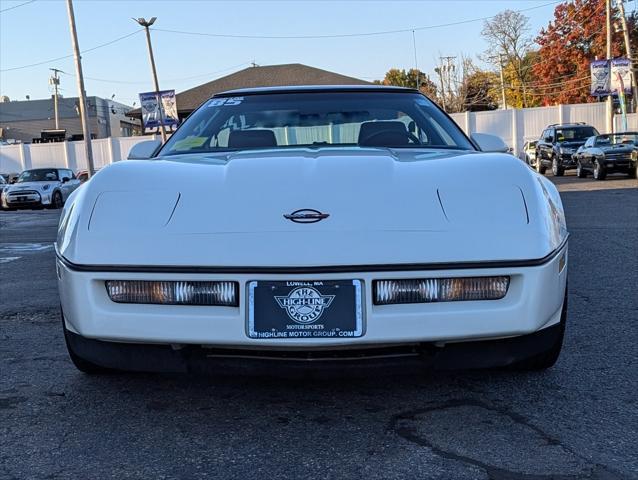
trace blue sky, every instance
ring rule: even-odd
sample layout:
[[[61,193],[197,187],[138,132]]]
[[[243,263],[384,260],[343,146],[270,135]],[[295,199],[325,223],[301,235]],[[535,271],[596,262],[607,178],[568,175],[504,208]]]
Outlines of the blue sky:
[[[533,33],[546,25],[553,15],[554,3],[547,5],[551,0],[380,1],[205,1],[174,1],[162,0],[142,1],[74,0],[80,48],[86,50],[140,29],[131,17],[159,17],[154,27],[191,32],[248,35],[320,35],[388,31],[443,24],[491,16],[507,8],[517,10],[538,7],[524,12],[529,17]],[[152,35],[161,88],[181,91],[248,66],[253,61],[261,65],[298,62],[369,80],[378,79],[391,67],[410,68],[414,65],[412,32],[328,39],[261,39],[200,36],[154,31]],[[0,0],[0,58],[0,90],[0,94],[9,96],[13,100],[43,98],[50,96],[48,67],[55,67],[74,74],[73,58],[66,58],[23,69],[7,70],[72,54],[65,1],[59,0]],[[153,89],[144,36],[140,33],[82,55],[87,94],[108,97],[130,104],[137,99],[137,93]],[[461,25],[419,30],[415,32],[419,67],[431,75],[440,55],[476,55],[486,48],[480,35],[482,20]],[[75,96],[77,92],[75,77],[62,74],[61,87],[63,96]]]

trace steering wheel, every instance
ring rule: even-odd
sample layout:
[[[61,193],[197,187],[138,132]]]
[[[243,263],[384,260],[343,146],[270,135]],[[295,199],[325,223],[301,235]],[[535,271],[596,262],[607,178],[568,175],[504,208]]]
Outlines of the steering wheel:
[[[365,138],[365,144],[372,139],[379,136],[383,134],[390,133],[403,134],[416,145],[420,145],[423,143],[415,135],[410,132],[406,131],[398,131],[388,129],[384,130],[381,130],[373,133]]]

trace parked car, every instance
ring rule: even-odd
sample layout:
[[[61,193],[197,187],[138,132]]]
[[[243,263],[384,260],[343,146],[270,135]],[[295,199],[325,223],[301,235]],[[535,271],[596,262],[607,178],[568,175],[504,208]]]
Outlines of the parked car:
[[[3,175],[0,175],[0,210],[2,207],[3,203],[2,198],[3,200],[4,190],[7,185],[8,185]]]
[[[19,175],[19,173],[18,173],[3,173],[5,174],[0,174],[0,176],[2,176],[8,185],[9,184],[15,183]]]
[[[468,138],[447,114],[415,89],[372,86],[273,87],[238,90],[217,94],[193,113],[160,149],[157,140],[137,143],[128,157],[153,161],[123,161],[106,166],[71,198],[61,215],[56,248],[63,331],[70,357],[78,369],[90,373],[118,370],[165,370],[180,371],[245,362],[270,369],[274,360],[316,369],[322,363],[402,361],[437,367],[490,367],[507,365],[521,369],[545,369],[555,363],[561,349],[566,319],[567,231],[560,197],[555,186],[508,153],[503,140],[485,133]]]
[[[605,134],[588,138],[584,145],[578,149],[574,156],[577,166],[577,174],[578,178],[585,178],[590,172],[596,180],[604,180],[608,173],[625,173],[632,177],[636,177],[636,160],[632,159],[632,154],[638,147],[638,132],[626,132],[625,133]]]
[[[76,173],[76,177],[80,182],[81,184],[85,183],[89,178],[88,170],[80,170]]]
[[[536,149],[537,141],[526,141],[524,144],[523,149],[519,155],[519,158],[527,164],[534,168],[536,167]]]
[[[564,175],[565,170],[576,168],[576,164],[573,158],[573,155],[579,147],[585,143],[586,139],[600,133],[593,127],[582,122],[580,123],[554,124],[547,127],[541,135],[536,147],[536,169],[539,173],[544,174],[547,168],[551,167],[553,175],[558,176]]]
[[[15,183],[5,188],[2,202],[3,208],[31,208],[38,207],[61,208],[68,197],[80,184],[71,170],[59,168],[39,168],[24,171],[20,174]]]

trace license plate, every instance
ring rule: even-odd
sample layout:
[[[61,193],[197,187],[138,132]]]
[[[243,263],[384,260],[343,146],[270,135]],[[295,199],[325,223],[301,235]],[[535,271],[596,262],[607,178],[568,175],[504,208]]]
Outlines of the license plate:
[[[342,338],[354,338],[363,336],[362,289],[360,280],[324,280],[320,281],[251,281],[248,285],[248,337],[258,339]]]

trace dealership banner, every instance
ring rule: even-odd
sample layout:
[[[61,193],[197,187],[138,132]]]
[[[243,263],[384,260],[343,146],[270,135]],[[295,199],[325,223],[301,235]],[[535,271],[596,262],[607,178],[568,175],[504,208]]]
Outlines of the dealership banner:
[[[631,79],[631,64],[629,60],[624,58],[619,58],[611,60],[611,73],[610,90],[612,95],[619,95],[621,92],[625,94],[630,94],[632,82]]]
[[[609,95],[610,89],[610,75],[609,64],[607,60],[597,60],[590,63],[591,79],[591,96],[605,96]]]
[[[144,133],[155,133],[159,132],[161,123],[163,123],[166,131],[170,132],[175,130],[179,123],[177,111],[175,92],[174,90],[163,90],[165,91],[140,93],[139,95],[142,113]]]

